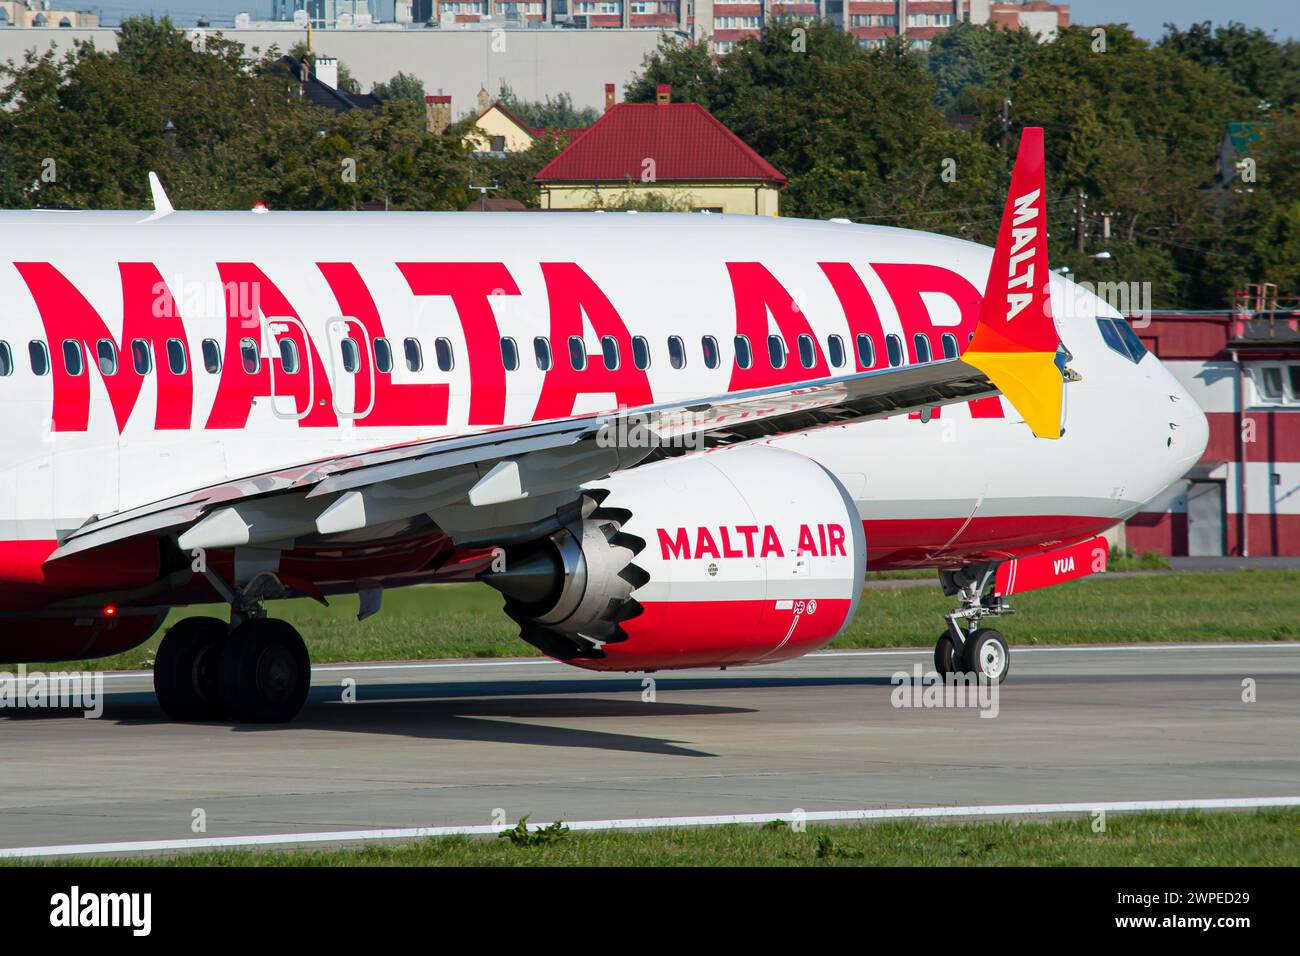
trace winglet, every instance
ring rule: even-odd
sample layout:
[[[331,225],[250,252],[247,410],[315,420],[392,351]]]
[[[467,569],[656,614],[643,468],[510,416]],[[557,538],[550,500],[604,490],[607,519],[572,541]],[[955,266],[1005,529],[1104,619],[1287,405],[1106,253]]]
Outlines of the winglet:
[[[150,218],[158,218],[172,213],[174,209],[160,181],[155,172],[151,171],[148,174],[148,180],[151,191],[154,213]]]
[[[1033,433],[1040,438],[1058,439],[1061,434],[1063,375],[1055,360],[1060,343],[1052,315],[1049,288],[1044,147],[1043,128],[1024,128],[1000,227],[980,316],[973,338],[961,359],[983,372],[1024,418]]]

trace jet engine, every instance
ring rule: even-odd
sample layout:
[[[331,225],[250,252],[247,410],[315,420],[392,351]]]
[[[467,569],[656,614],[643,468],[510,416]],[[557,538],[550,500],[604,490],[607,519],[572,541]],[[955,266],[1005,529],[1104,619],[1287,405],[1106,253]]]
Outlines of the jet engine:
[[[796,657],[822,646],[839,634],[853,615],[864,583],[866,549],[862,521],[846,489],[829,471],[803,455],[765,445],[745,445],[656,462],[584,486],[580,518],[548,537],[506,550],[503,568],[482,577],[506,596],[506,612],[521,625],[522,637],[550,656],[581,667],[599,670],[643,670],[766,663]]]

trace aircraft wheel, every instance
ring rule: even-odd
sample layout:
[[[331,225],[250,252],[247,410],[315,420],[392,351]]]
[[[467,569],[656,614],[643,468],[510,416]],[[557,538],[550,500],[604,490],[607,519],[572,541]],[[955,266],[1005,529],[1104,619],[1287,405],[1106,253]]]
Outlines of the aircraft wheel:
[[[227,712],[219,691],[219,664],[222,645],[227,638],[228,626],[224,621],[210,617],[193,617],[180,620],[167,631],[158,649],[153,670],[154,688],[159,705],[166,715],[176,721],[210,721],[224,718]]]
[[[979,629],[967,638],[964,653],[964,662],[966,670],[992,682],[1000,684],[1005,680],[1009,670],[1010,657],[1008,645],[1002,634],[994,629]]]
[[[955,658],[955,645],[950,634],[945,630],[939,637],[935,647],[934,656],[934,664],[936,672],[942,677],[959,670]]]
[[[238,626],[231,634],[220,655],[220,691],[222,700],[237,721],[251,723],[282,723],[293,719],[302,709],[310,688],[310,662],[306,646],[296,629],[284,621],[266,618],[252,618]]]

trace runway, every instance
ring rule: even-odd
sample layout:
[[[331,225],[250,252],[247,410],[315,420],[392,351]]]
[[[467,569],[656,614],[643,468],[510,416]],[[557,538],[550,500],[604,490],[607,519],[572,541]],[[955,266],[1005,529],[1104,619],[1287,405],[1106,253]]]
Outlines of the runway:
[[[104,715],[93,721],[69,711],[0,710],[0,849],[418,827],[485,827],[504,820],[567,821],[752,814],[788,818],[797,809],[834,816],[861,810],[1295,797],[1300,784],[1300,643],[1013,649],[1012,672],[990,720],[977,709],[895,708],[891,674],[931,665],[929,650],[822,653],[771,667],[656,674],[652,701],[640,675],[595,675],[538,659],[322,666],[315,669],[312,697],[304,714],[289,726],[173,725],[157,711],[148,674],[107,674]],[[341,702],[345,680],[355,680],[356,703]],[[1255,702],[1241,699],[1246,678],[1254,680]],[[206,819],[206,832],[191,829],[198,809]]]

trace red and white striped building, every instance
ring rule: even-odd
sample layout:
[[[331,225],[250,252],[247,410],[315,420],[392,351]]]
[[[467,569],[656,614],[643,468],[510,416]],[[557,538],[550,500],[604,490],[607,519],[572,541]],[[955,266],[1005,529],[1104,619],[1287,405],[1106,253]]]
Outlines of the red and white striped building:
[[[1154,550],[1167,555],[1300,555],[1300,310],[1268,314],[1243,312],[1161,312],[1131,321],[1145,345],[1165,363],[1207,413],[1211,437],[1201,462],[1188,475],[1127,522],[1124,540],[1137,553]]]

